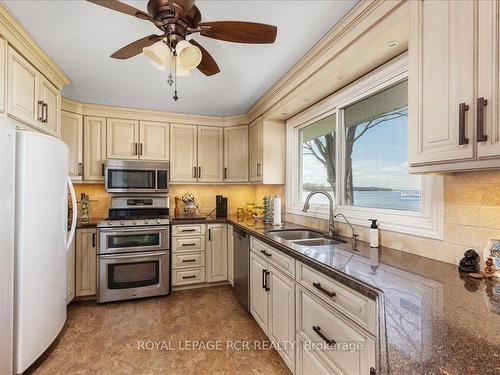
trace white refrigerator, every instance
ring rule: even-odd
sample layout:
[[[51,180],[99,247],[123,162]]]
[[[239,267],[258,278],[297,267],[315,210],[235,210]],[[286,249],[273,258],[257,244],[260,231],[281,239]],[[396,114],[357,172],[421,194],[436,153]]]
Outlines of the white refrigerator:
[[[14,261],[14,321],[13,374],[23,373],[50,345],[60,332],[66,320],[67,258],[67,250],[72,240],[76,223],[76,201],[74,192],[68,173],[68,148],[61,140],[42,134],[18,130],[16,134],[15,238]],[[68,188],[71,193],[73,212],[72,228],[68,235]]]

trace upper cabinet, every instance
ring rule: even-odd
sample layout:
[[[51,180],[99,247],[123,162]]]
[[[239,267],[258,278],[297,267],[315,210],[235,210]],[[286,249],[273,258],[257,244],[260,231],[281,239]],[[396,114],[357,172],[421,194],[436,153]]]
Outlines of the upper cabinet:
[[[500,157],[499,93],[499,3],[493,0],[477,1],[470,0],[456,1],[420,1],[410,1],[409,88],[409,153],[410,171],[415,173],[440,172],[500,167]]]
[[[7,42],[3,39],[0,38],[0,114],[5,113],[6,101],[6,88],[7,66]]]
[[[280,121],[268,120],[265,121],[260,117],[250,124],[250,138],[249,142],[250,156],[250,182],[260,182],[264,184],[285,184],[285,122]]]
[[[167,161],[169,160],[169,124],[165,123],[145,121],[140,121],[139,125],[140,127],[140,159],[144,160]]]
[[[78,181],[82,180],[83,172],[83,116],[69,112],[62,111],[61,116],[61,139],[67,144],[69,151],[69,174],[72,180]]]
[[[230,127],[224,129],[224,182],[247,182],[249,178],[248,175],[248,167],[249,163],[248,154],[248,126],[246,125]]]
[[[84,116],[83,137],[83,179],[86,181],[94,181],[98,182],[104,180],[104,164],[106,157],[106,140],[107,136],[106,125],[106,118],[102,117],[96,117]]]
[[[176,182],[197,182],[197,126],[193,125],[171,124],[170,151],[171,152],[170,159],[171,163],[170,167],[171,177],[171,181]]]
[[[108,118],[107,121],[107,159],[139,159],[140,144],[139,143],[139,121],[135,120],[114,119]]]
[[[223,182],[223,128],[204,126],[198,126],[198,176],[198,182]]]
[[[7,111],[9,116],[23,123],[44,131],[50,134],[58,136],[60,131],[59,127],[60,119],[60,91],[54,86],[31,64],[9,45],[7,63],[8,64],[7,75],[8,86],[7,93]]]

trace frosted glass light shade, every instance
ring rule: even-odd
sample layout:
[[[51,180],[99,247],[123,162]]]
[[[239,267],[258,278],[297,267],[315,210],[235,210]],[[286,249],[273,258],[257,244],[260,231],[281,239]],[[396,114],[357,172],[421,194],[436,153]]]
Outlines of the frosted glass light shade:
[[[170,50],[166,44],[163,41],[159,41],[148,47],[143,47],[143,53],[147,58],[150,63],[158,69],[164,71],[169,64],[170,64],[171,54]]]
[[[191,70],[195,68],[200,64],[202,57],[201,50],[197,46],[193,45],[185,40],[179,41],[176,47],[176,51],[178,58],[178,63],[180,68],[184,69]]]

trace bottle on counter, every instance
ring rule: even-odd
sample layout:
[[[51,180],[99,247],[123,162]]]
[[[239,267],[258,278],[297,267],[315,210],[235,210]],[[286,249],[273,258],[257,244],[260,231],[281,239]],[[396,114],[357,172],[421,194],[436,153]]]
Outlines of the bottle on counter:
[[[282,225],[281,218],[281,199],[277,193],[273,198],[273,225],[278,226],[278,225]]]
[[[374,248],[379,247],[379,229],[377,225],[377,220],[375,219],[370,219],[371,222],[369,238],[370,247]]]

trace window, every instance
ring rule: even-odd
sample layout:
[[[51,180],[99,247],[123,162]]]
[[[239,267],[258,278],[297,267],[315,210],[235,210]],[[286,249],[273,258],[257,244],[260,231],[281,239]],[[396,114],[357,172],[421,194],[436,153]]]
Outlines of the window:
[[[382,229],[435,238],[442,238],[442,178],[409,174],[407,157],[408,107],[407,58],[404,54],[287,121],[287,167],[286,210],[290,213],[328,219],[328,199],[323,195],[315,195],[310,202],[310,208],[307,213],[301,212],[306,197],[312,190],[324,190],[334,198],[336,213],[343,213],[351,223],[368,226],[370,218],[378,219]]]
[[[344,146],[344,169],[345,173],[344,194],[344,204],[353,206],[417,211],[421,211],[421,189],[422,185],[421,176],[411,175],[407,172],[408,165],[407,158],[407,135],[408,115],[407,98],[408,86],[406,80],[349,106],[343,108],[345,133]]]

